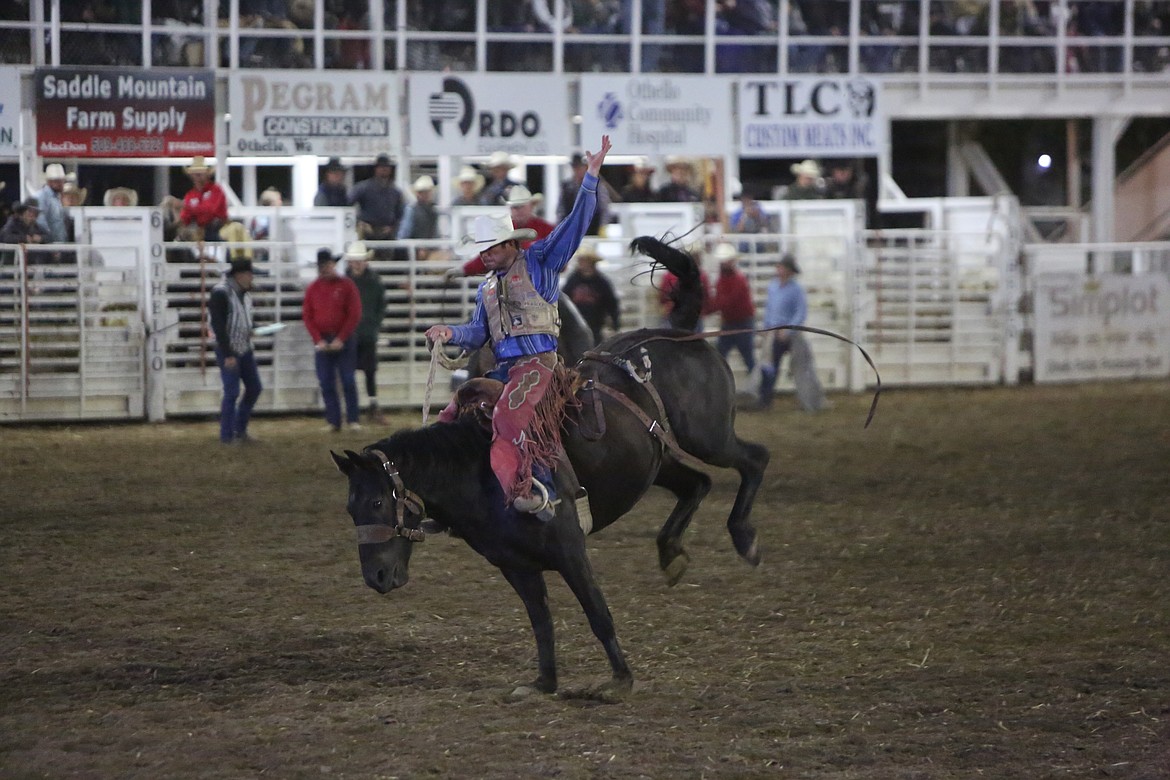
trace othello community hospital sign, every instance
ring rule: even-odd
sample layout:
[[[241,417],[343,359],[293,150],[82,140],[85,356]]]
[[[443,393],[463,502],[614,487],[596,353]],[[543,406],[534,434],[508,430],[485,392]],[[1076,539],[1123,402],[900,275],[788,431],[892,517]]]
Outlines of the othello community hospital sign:
[[[37,154],[46,157],[116,157],[120,158],[207,155],[214,155],[214,76],[211,70],[59,68],[37,68],[34,73]]]

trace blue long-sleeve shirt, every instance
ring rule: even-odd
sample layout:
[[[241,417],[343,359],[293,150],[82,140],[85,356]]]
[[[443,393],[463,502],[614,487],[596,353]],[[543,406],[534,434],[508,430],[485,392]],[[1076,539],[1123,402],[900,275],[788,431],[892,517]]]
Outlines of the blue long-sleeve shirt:
[[[807,315],[807,306],[805,293],[802,287],[794,280],[790,280],[785,284],[781,284],[780,279],[776,278],[769,283],[763,326],[766,328],[784,325],[804,325]]]
[[[38,193],[36,197],[39,203],[39,212],[37,223],[41,227],[44,234],[46,243],[64,243],[68,241],[68,234],[65,219],[65,210],[59,194],[47,184]]]
[[[586,172],[571,212],[553,230],[547,237],[532,244],[523,253],[527,271],[538,293],[548,302],[555,304],[559,296],[559,274],[567,265],[577,250],[593,216],[597,200],[598,178]],[[483,296],[486,281],[479,286],[475,309],[469,322],[451,327],[453,336],[449,342],[468,350],[476,349],[484,345],[490,338]],[[520,336],[509,336],[492,345],[497,361],[556,350],[558,339],[546,333]],[[493,272],[501,276],[507,269]]]

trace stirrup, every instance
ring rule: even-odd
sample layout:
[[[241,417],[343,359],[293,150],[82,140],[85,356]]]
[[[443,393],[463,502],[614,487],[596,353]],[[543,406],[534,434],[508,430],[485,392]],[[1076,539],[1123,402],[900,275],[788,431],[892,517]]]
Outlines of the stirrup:
[[[520,512],[524,513],[537,514],[549,507],[549,496],[547,488],[538,480],[534,478],[530,481],[535,490],[533,495],[516,497],[512,502],[513,508]],[[534,493],[539,491],[539,496]]]

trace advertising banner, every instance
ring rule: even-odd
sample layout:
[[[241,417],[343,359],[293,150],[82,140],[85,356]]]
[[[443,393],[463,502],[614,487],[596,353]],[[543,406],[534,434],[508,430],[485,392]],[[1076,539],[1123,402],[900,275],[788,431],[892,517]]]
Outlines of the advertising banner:
[[[246,70],[232,74],[229,83],[229,154],[250,156],[308,154],[323,156],[371,156],[394,151],[401,136],[398,79],[393,74],[332,70],[327,72]]]
[[[215,96],[213,71],[208,70],[89,68],[37,68],[34,73],[37,154],[44,157],[123,158],[214,155]]]
[[[733,153],[733,127],[731,85],[729,80],[703,76],[649,75],[627,77],[585,74],[580,79],[580,97],[582,142],[587,147],[603,134],[610,134],[615,153],[640,155],[729,156]]]
[[[885,141],[887,120],[882,111],[880,84],[867,78],[844,76],[810,76],[806,77],[744,77],[738,83],[740,131],[740,156],[746,158],[773,157],[788,158],[806,157],[819,158],[877,156]]]
[[[1170,376],[1170,278],[1157,274],[1136,276],[1111,274],[1090,277],[1071,274],[1042,274],[1037,276],[1035,293],[1034,378],[1037,383],[1129,378],[1150,378]]]
[[[19,153],[19,135],[21,100],[20,90],[21,86],[20,73],[16,67],[0,67],[0,157],[16,157]]]
[[[410,76],[409,88],[410,148],[414,155],[482,156],[498,151],[521,155],[568,154],[571,150],[568,95],[563,78],[549,74],[467,74],[417,73]]]

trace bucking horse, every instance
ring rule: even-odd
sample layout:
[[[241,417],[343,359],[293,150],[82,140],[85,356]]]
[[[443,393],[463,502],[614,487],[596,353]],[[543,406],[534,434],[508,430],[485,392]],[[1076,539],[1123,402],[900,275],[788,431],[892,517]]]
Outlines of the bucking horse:
[[[615,634],[613,619],[586,555],[585,538],[628,514],[654,484],[672,492],[678,500],[657,535],[659,564],[671,586],[678,582],[689,562],[681,537],[712,484],[702,466],[736,469],[741,481],[726,525],[738,554],[753,567],[762,559],[750,511],[770,457],[766,447],[742,439],[735,433],[736,391],[729,367],[709,342],[695,338],[690,328],[640,330],[618,334],[587,351],[570,373],[559,426],[560,454],[553,481],[559,499],[553,519],[545,521],[505,506],[504,495],[489,465],[490,429],[483,418],[499,389],[489,380],[474,380],[462,389],[461,407],[469,411],[456,421],[400,431],[357,452],[330,453],[349,481],[348,510],[356,527],[362,571],[366,584],[383,594],[407,583],[410,554],[428,532],[449,531],[497,567],[524,602],[535,635],[538,652],[538,677],[516,691],[555,692],[558,682],[552,621],[543,572],[557,571],[577,598],[608,658],[613,674],[598,693],[621,694],[632,688],[632,674]],[[701,295],[697,264],[689,255],[649,237],[638,237],[630,246],[668,269],[681,279],[676,295],[686,298]],[[683,302],[676,310],[698,315],[698,307]]]

